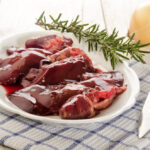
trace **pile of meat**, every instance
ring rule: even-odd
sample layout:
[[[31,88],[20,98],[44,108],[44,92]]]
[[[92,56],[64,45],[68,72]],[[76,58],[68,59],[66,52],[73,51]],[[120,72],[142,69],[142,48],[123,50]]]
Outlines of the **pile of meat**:
[[[99,111],[109,107],[112,103],[115,97],[122,93],[126,90],[126,86],[123,85],[124,79],[122,74],[118,71],[102,72],[100,69],[94,68],[92,62],[88,56],[81,49],[72,47],[73,41],[69,38],[63,36],[53,35],[49,35],[47,36],[41,37],[34,39],[30,39],[25,42],[25,48],[12,47],[7,49],[8,57],[0,59],[0,84],[12,86],[20,84],[22,88],[12,93],[7,94],[8,99],[17,106],[21,109],[29,113],[40,115],[58,115],[62,118],[67,119],[77,119],[90,118],[95,116]]]

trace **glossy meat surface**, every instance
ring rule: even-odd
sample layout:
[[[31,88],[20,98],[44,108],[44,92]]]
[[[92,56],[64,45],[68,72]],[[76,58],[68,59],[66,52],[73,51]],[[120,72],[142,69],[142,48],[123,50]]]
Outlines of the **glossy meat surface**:
[[[61,108],[59,113],[61,117],[61,118],[66,119],[79,119],[90,118],[94,116],[95,116],[96,112],[94,109],[93,105],[89,98],[87,96],[79,94],[79,95],[74,96],[68,99],[68,100]]]
[[[65,80],[66,79],[78,80],[82,74],[86,72],[90,72],[94,71],[94,68],[91,66],[90,65],[88,60],[81,56],[77,56],[75,57],[70,57],[66,59],[54,62],[54,63],[48,65],[44,65],[40,67],[39,73],[36,73],[34,78],[32,81],[30,77],[29,77],[32,72],[33,75],[33,70],[30,70],[30,72],[24,78],[22,81],[23,88],[33,84],[41,84],[45,85],[50,84],[57,84]]]
[[[92,63],[91,59],[90,59],[84,51],[78,48],[69,47],[67,48],[66,48],[52,55],[47,57],[47,59],[51,62],[60,61],[60,60],[75,56],[79,55],[85,57],[89,62],[91,66],[93,66]]]
[[[20,77],[25,76],[23,75],[27,74],[31,67],[32,68],[38,68],[39,66],[40,61],[46,57],[44,54],[39,53],[35,51],[23,51],[25,52],[18,53],[14,53],[14,54],[2,59],[0,59],[0,84],[3,84],[8,85],[15,84],[19,79],[20,81]]]
[[[81,80],[85,80],[93,78],[98,78],[103,80],[110,84],[114,84],[119,87],[123,86],[124,78],[122,73],[118,71],[111,71],[107,72],[94,73],[90,73],[86,72],[86,73],[82,75]]]
[[[51,35],[47,35],[49,36],[38,37],[40,38],[31,39],[27,40],[25,44],[26,48],[40,48],[48,50],[52,52],[53,53],[55,53],[69,46],[72,46],[73,41],[72,40],[72,39],[64,37],[65,36]]]
[[[62,106],[59,111],[61,118],[66,119],[81,119],[90,118],[94,116],[101,110],[105,109],[111,105],[114,99],[118,94],[116,93],[116,89],[114,88],[112,88],[106,91],[101,91],[93,89],[91,89],[83,94],[77,95],[69,98]],[[127,88],[124,88],[124,92],[126,89]]]
[[[114,98],[119,94],[125,91],[126,90],[126,86],[122,87],[118,86],[118,82],[112,82],[115,84],[108,85],[111,83],[107,83],[107,87],[103,90],[99,89],[103,86],[106,86],[105,82],[105,85],[100,84],[103,82],[92,82],[96,80],[95,78],[102,80],[100,76],[96,76],[98,77],[91,78],[87,80],[79,82],[69,81],[68,80],[66,85],[62,84],[54,85],[46,85],[48,86],[40,85],[33,85],[18,91],[9,95],[8,96],[9,100],[19,107],[20,108],[27,112],[39,115],[43,115],[58,114],[59,111],[60,116],[65,119],[76,119],[89,118],[94,116],[98,113],[97,112],[108,107],[112,104]],[[112,74],[110,73],[108,72],[108,74]],[[89,84],[84,84],[87,83]],[[26,109],[29,108],[31,109]]]
[[[83,92],[83,91],[87,89],[88,88],[82,85],[67,84],[69,85],[57,86],[51,86],[33,85],[31,86],[20,90],[12,94],[8,95],[9,100],[17,106],[23,110],[27,112],[35,114],[42,115],[58,114],[60,107],[65,103],[67,99],[77,94],[79,94]]]
[[[7,49],[7,54],[10,55],[11,55],[15,53],[21,53],[25,51],[35,51],[45,55],[46,56],[52,55],[52,52],[48,51],[44,49],[34,48],[19,48],[15,47],[11,47]]]
[[[123,85],[124,79],[122,73],[121,73],[117,71],[112,71],[110,72],[93,73],[87,73],[86,71],[86,73],[82,75],[81,80],[84,80],[80,83],[86,86],[88,86],[92,88],[95,88],[101,90],[109,90],[111,88],[115,87],[119,88],[117,87],[122,87]]]

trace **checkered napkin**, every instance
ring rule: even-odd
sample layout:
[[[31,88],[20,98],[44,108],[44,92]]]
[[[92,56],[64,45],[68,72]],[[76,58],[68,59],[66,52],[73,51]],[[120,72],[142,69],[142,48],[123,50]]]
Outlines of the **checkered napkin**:
[[[89,150],[134,150],[146,150],[150,149],[150,134],[147,134],[143,139],[138,139],[137,133],[139,124],[139,120],[144,101],[150,88],[150,70],[149,66],[134,62],[133,61],[130,65],[136,72],[138,75],[140,80],[141,90],[135,105],[130,109],[113,119],[108,122],[102,122],[73,127],[62,126],[56,125],[48,125],[26,119],[18,115],[7,112],[0,108],[0,144],[16,149],[22,150]]]

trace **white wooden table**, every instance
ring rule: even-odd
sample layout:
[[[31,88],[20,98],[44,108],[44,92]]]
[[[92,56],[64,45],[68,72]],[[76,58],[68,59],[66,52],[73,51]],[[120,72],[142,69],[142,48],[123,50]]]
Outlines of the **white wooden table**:
[[[0,38],[6,35],[12,34],[17,32],[29,30],[33,30],[40,29],[34,25],[36,18],[38,18],[42,11],[45,10],[47,14],[52,14],[50,15],[56,16],[60,13],[64,14],[63,15],[63,18],[70,19],[74,17],[79,14],[81,18],[82,22],[87,23],[91,23],[91,24],[95,23],[100,24],[100,28],[102,29],[106,28],[109,34],[110,33],[111,33],[115,26],[119,32],[120,37],[121,36],[125,36],[127,34],[130,18],[132,13],[139,3],[140,3],[147,0],[0,0]],[[0,146],[0,149],[4,150],[9,148],[5,148],[2,146]]]

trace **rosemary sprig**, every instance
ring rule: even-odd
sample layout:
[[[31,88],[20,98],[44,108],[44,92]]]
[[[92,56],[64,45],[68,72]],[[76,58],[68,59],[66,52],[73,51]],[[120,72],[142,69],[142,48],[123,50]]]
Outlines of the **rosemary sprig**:
[[[38,19],[36,23],[38,25],[42,27],[46,30],[56,30],[62,32],[70,32],[74,34],[78,39],[79,41],[84,40],[88,43],[88,49],[89,51],[98,50],[103,52],[104,56],[107,61],[110,60],[113,69],[115,69],[116,64],[124,62],[121,60],[125,59],[128,60],[132,58],[139,62],[145,63],[143,57],[145,53],[150,53],[150,51],[146,51],[140,50],[140,49],[149,45],[150,45],[150,43],[145,44],[141,44],[140,41],[136,42],[134,41],[133,43],[134,34],[128,38],[126,37],[118,37],[118,33],[115,28],[110,36],[107,32],[106,30],[99,30],[99,25],[95,24],[89,26],[89,24],[82,24],[79,20],[79,16],[78,16],[73,20],[70,22],[67,20],[61,20],[61,14],[60,13],[56,19],[51,16],[52,15],[49,16],[51,21],[53,21],[51,23],[47,23],[46,18],[43,12]]]

